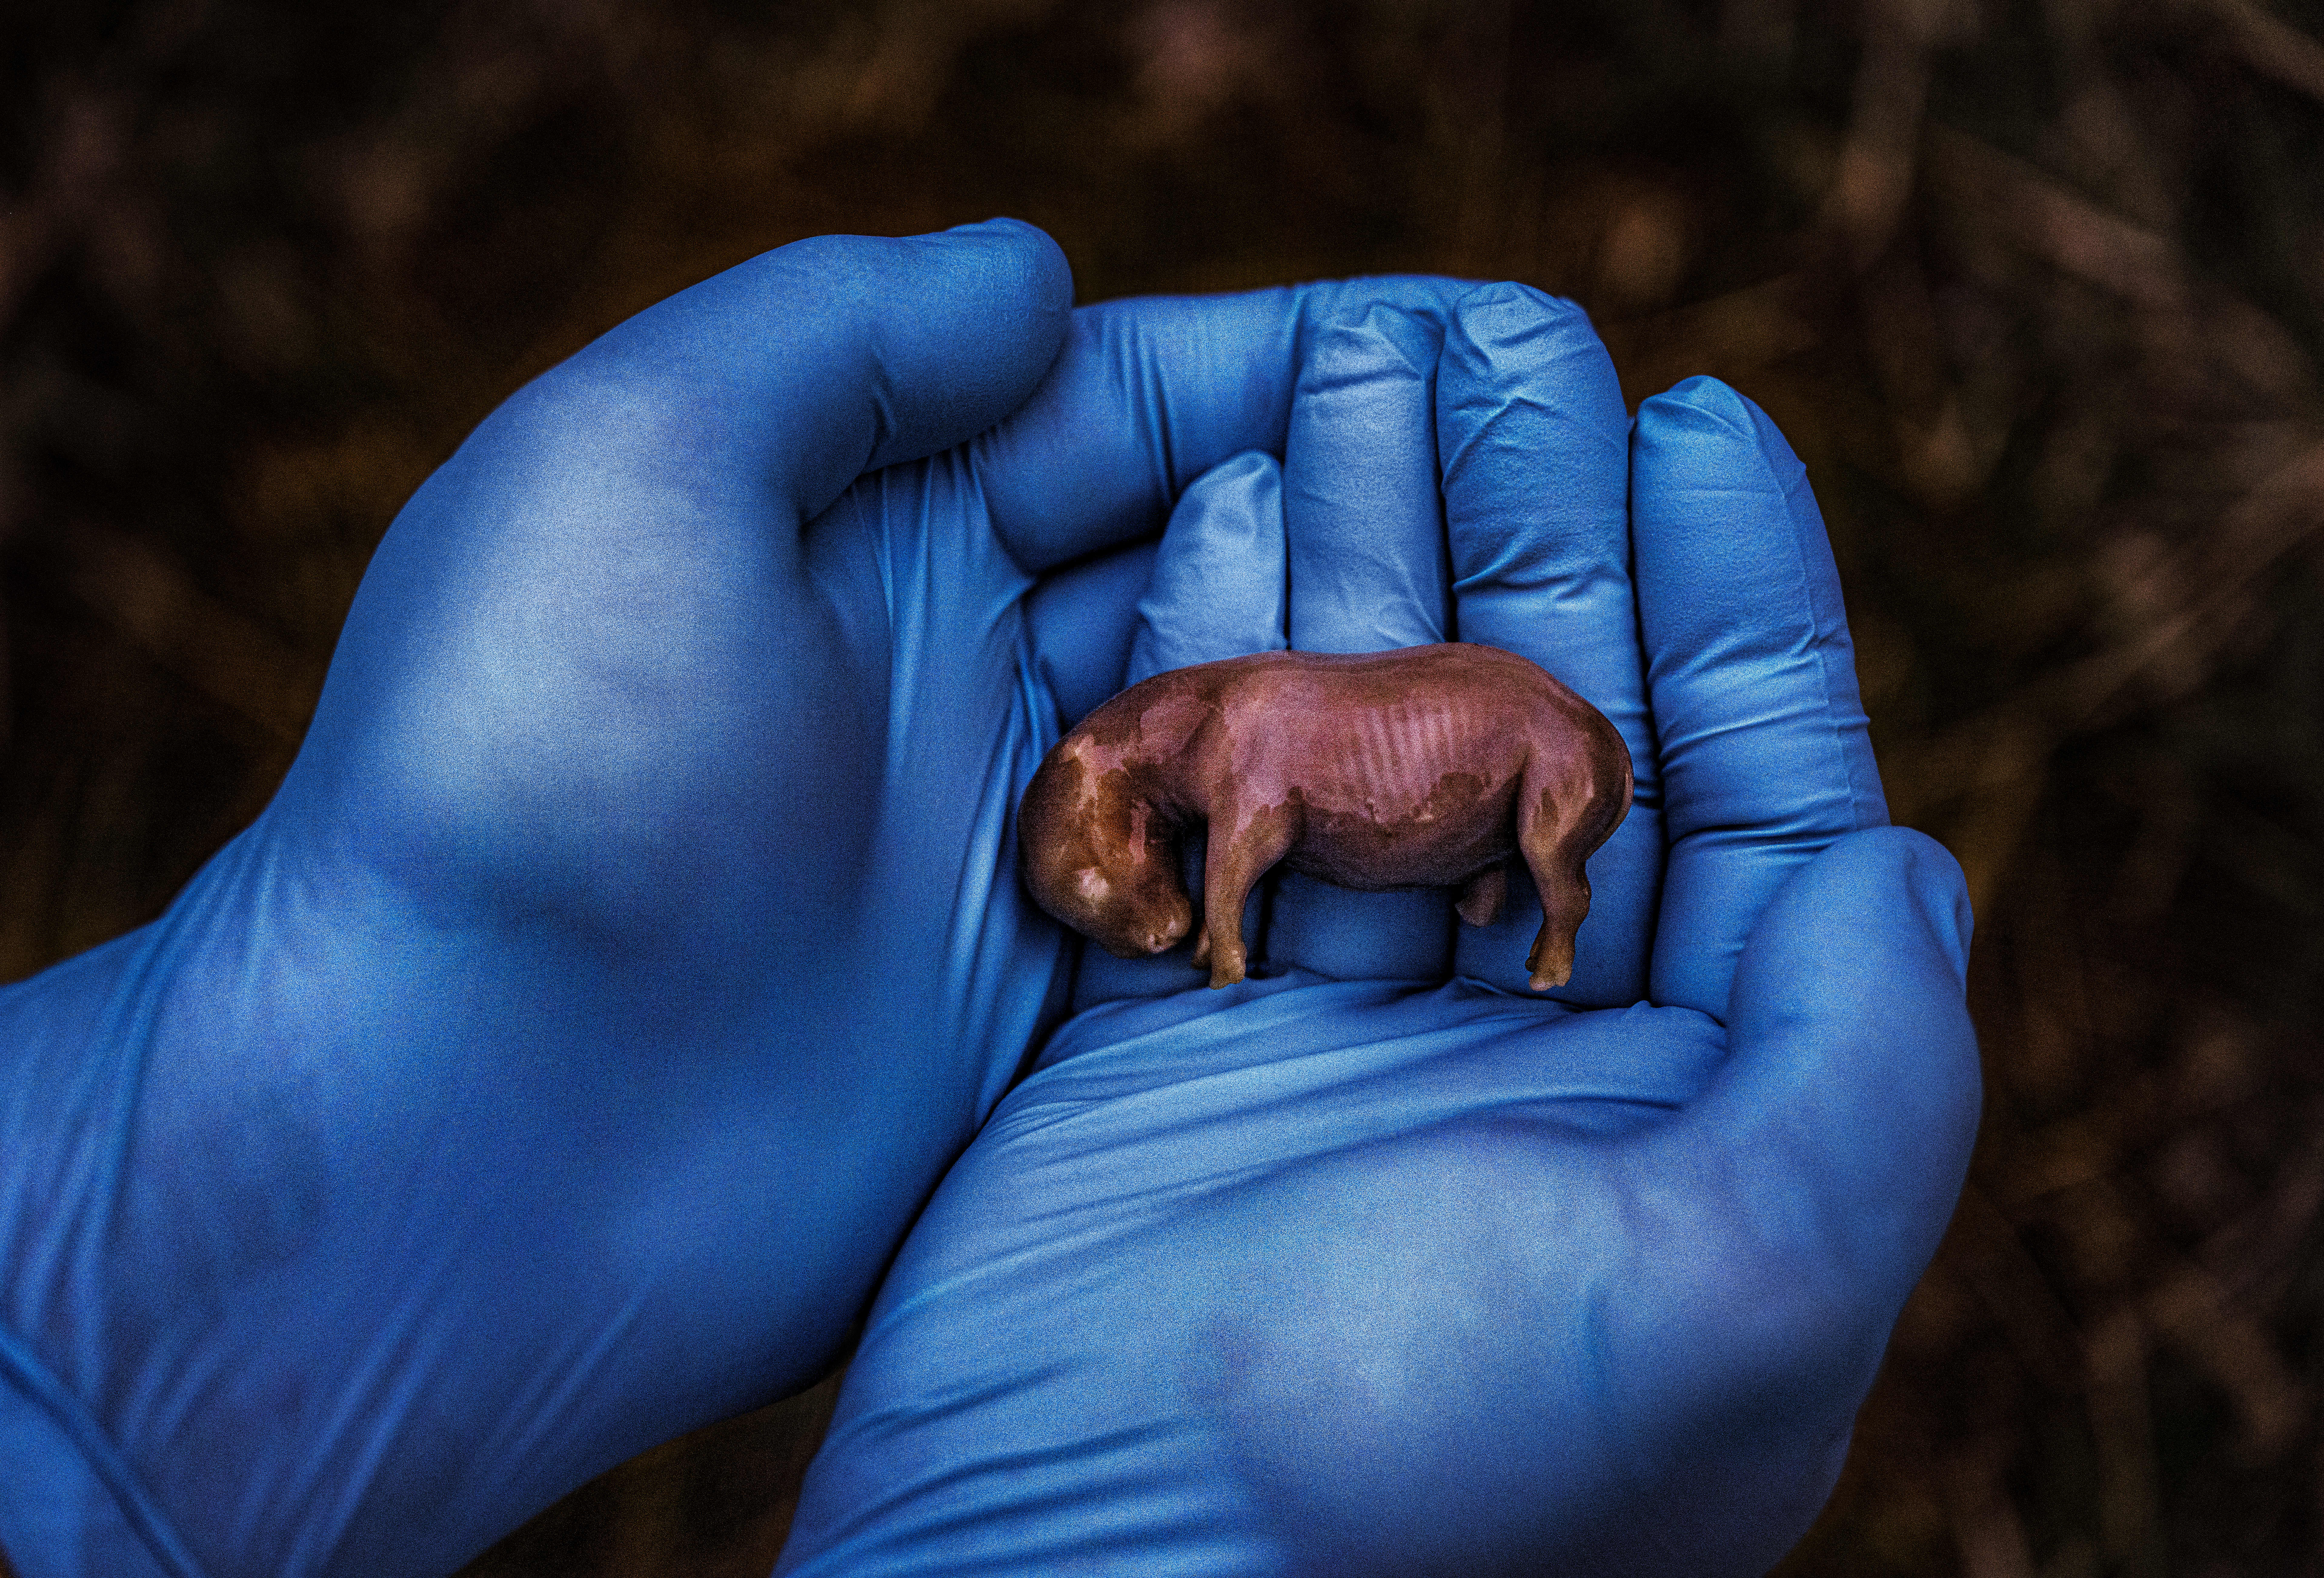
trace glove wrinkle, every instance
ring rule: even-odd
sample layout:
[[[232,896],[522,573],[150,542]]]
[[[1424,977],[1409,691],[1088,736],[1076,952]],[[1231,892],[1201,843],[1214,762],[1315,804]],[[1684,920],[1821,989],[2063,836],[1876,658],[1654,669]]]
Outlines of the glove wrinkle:
[[[161,1509],[85,1408],[40,1364],[15,1333],[0,1326],[0,1545],[21,1578],[208,1578]]]

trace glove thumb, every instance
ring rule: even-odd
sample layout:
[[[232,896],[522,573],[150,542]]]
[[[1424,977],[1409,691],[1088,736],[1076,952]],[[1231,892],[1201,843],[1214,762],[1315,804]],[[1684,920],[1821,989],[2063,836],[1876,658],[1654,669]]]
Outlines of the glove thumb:
[[[1752,929],[1738,963],[1729,1006],[1729,1062],[1665,1140],[1730,1159],[1731,1220],[1776,1250],[1797,1251],[1843,1274],[1858,1308],[1885,1308],[1891,1322],[1936,1249],[1965,1178],[1982,1094],[1976,1043],[1964,993],[1971,918],[1960,869],[1941,844],[1909,829],[1885,827],[1844,835],[1798,871],[1770,901]]]

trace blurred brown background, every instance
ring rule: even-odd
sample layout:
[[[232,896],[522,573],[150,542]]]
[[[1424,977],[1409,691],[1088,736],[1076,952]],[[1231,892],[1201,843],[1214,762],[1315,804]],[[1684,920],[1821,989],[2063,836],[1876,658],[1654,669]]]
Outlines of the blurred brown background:
[[[267,797],[294,749],[366,554],[409,490],[507,392],[626,314],[752,252],[826,229],[903,233],[1008,212],[1045,225],[1072,256],[1084,300],[1396,269],[1519,278],[1581,299],[1599,319],[1634,400],[1693,371],[1718,373],[1768,407],[1805,457],[1836,540],[1895,815],[1944,839],[1968,868],[1981,917],[1973,980],[1990,1095],[1971,1186],[1939,1261],[1908,1310],[1837,1498],[1785,1573],[2205,1578],[2324,1573],[2324,16],[2279,0],[428,0],[327,8],[252,0],[82,0],[0,18],[0,980],[22,975],[142,921]],[[468,1569],[472,1576],[764,1574],[828,1391],[665,1447],[577,1493]]]

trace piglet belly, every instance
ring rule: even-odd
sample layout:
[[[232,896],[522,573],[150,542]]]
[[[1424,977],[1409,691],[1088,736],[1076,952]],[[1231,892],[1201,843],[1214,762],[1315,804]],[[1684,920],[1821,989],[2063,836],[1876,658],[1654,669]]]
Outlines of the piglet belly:
[[[1514,776],[1493,782],[1470,771],[1443,773],[1426,794],[1397,799],[1364,796],[1350,806],[1340,796],[1306,795],[1301,831],[1283,863],[1291,868],[1342,887],[1366,891],[1453,885],[1515,855]]]

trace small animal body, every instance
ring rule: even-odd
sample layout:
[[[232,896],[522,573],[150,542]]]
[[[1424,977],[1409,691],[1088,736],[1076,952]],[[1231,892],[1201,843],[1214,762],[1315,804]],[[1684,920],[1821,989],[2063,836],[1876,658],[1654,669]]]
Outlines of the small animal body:
[[[1193,905],[1181,875],[1181,847],[1191,830],[1206,829],[1204,918],[1193,957],[1215,988],[1243,980],[1248,951],[1239,925],[1251,885],[1276,863],[1357,891],[1459,885],[1458,913],[1473,926],[1497,919],[1504,906],[1509,863],[1522,856],[1542,900],[1544,918],[1528,959],[1529,986],[1545,991],[1570,979],[1575,935],[1591,902],[1582,863],[1618,826],[1631,802],[1632,762],[1618,733],[1588,703],[1527,660],[1482,644],[1446,643],[1360,655],[1271,651],[1164,672],[1101,706],[1047,753],[1019,807],[1020,854],[1028,891],[1047,913],[1124,958],[1162,954],[1194,928]]]

